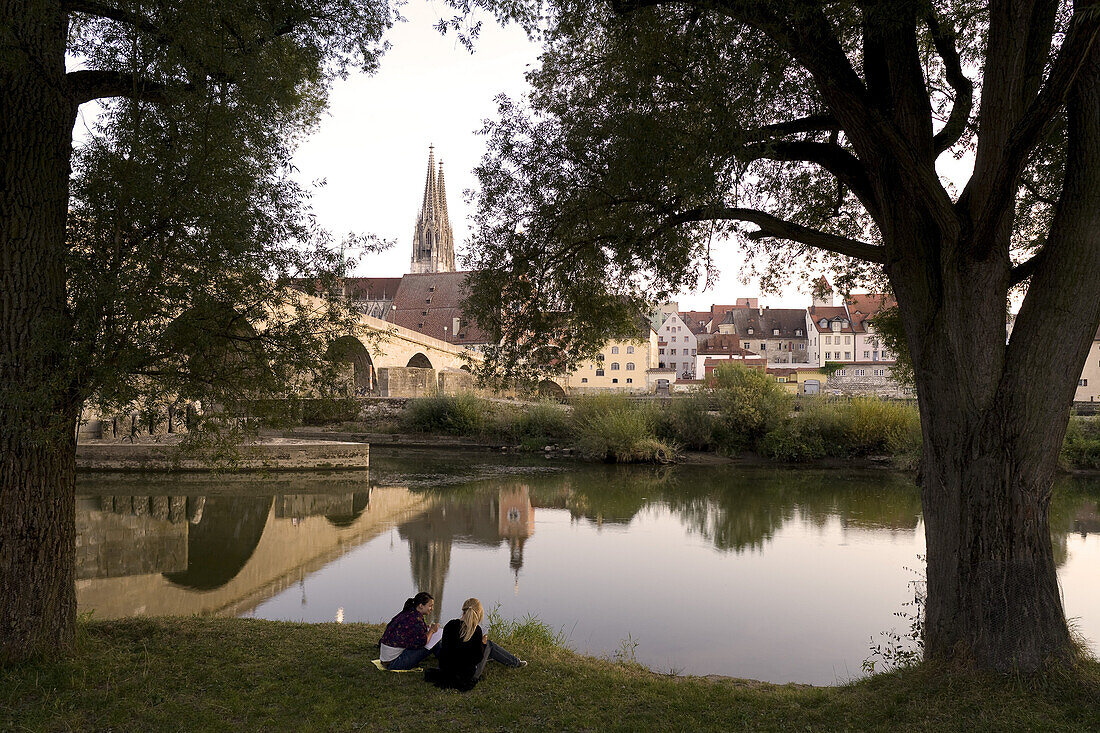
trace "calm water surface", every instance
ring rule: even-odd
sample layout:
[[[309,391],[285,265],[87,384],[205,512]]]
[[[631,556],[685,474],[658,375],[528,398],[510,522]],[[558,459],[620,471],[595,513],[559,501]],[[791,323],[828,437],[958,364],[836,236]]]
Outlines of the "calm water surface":
[[[881,472],[796,470],[682,466],[663,469],[595,466],[488,456],[386,455],[378,448],[369,474],[280,474],[267,477],[84,475],[78,481],[78,605],[99,619],[143,615],[211,614],[313,622],[386,622],[414,590],[429,589],[444,620],[457,616],[463,599],[474,595],[506,617],[536,616],[566,633],[571,647],[592,654],[633,652],[637,660],[658,671],[730,675],[778,682],[837,683],[859,676],[871,644],[889,629],[907,630],[907,621],[894,614],[907,610],[923,568],[924,541],[918,493],[905,476]],[[1100,653],[1100,485],[1081,481],[1060,484],[1052,509],[1052,533],[1067,613]]]

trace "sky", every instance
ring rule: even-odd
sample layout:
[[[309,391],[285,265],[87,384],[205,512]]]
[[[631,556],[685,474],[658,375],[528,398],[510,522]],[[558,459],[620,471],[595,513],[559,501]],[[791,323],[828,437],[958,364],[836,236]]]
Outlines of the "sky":
[[[372,234],[397,241],[389,251],[364,258],[353,272],[359,276],[399,277],[409,270],[413,234],[424,187],[429,145],[434,144],[437,160],[443,160],[450,215],[459,259],[467,247],[471,210],[462,193],[476,184],[472,171],[485,151],[485,138],[477,134],[485,119],[495,117],[495,97],[501,93],[520,98],[526,89],[524,74],[529,65],[536,64],[540,48],[515,25],[502,28],[487,19],[472,55],[452,35],[442,36],[432,26],[440,18],[452,15],[443,4],[413,0],[401,10],[409,21],[395,25],[387,37],[392,46],[374,75],[357,74],[333,85],[329,112],[316,131],[300,147],[294,159],[303,182],[326,181],[314,194],[313,207],[320,223],[338,237],[349,232]],[[679,295],[680,309],[708,309],[712,303],[730,303],[737,297],[758,297],[759,286],[739,282],[740,257],[736,242],[715,242],[715,262],[720,274],[714,286],[706,292]],[[810,296],[793,288],[779,296],[769,296],[760,302],[775,307],[806,307]]]

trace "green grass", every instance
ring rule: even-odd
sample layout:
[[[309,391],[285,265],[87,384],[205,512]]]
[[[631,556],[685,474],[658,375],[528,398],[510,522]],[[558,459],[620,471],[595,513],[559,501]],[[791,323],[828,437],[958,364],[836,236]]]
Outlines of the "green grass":
[[[925,731],[1092,730],[1100,729],[1100,665],[1091,662],[1035,680],[981,676],[941,667],[917,667],[831,688],[661,675],[631,664],[582,656],[555,645],[541,633],[524,636],[518,623],[514,637],[494,637],[531,663],[519,671],[491,664],[484,680],[469,694],[437,690],[416,674],[381,673],[370,665],[382,627],[370,625],[296,624],[252,620],[192,618],[81,623],[75,652],[68,657],[0,669],[0,730],[174,731],[231,730],[309,731],[542,730],[552,731],[839,730]]]

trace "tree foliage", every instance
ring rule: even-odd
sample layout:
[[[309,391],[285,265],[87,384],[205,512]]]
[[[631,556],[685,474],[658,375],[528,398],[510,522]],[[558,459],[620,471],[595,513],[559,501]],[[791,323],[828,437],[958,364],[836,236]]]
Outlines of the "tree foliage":
[[[250,7],[202,3],[102,7],[77,3],[69,47],[98,72],[129,80],[132,88],[102,103],[102,110],[74,155],[68,231],[68,294],[76,338],[73,370],[82,392],[106,412],[140,404],[202,400],[223,404],[246,397],[292,396],[316,389],[337,375],[323,357],[331,340],[349,330],[354,313],[334,299],[312,304],[286,289],[291,278],[313,278],[324,289],[345,266],[344,250],[374,251],[380,244],[371,237],[351,237],[338,249],[329,234],[318,227],[309,211],[310,190],[295,180],[291,159],[297,142],[314,128],[324,107],[327,82],[352,66],[374,70],[382,50],[379,38],[391,18],[385,3],[280,3],[261,13]]]

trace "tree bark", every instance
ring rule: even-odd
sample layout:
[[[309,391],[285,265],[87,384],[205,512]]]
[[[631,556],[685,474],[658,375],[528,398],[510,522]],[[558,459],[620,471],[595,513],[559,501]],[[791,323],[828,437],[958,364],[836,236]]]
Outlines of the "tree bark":
[[[65,229],[72,130],[76,109],[64,81],[66,20],[59,3],[43,0],[0,0],[0,23],[6,37],[19,40],[0,47],[0,663],[64,648],[72,639],[75,618],[74,545],[75,426],[80,407],[67,358],[72,342],[65,292]]]

